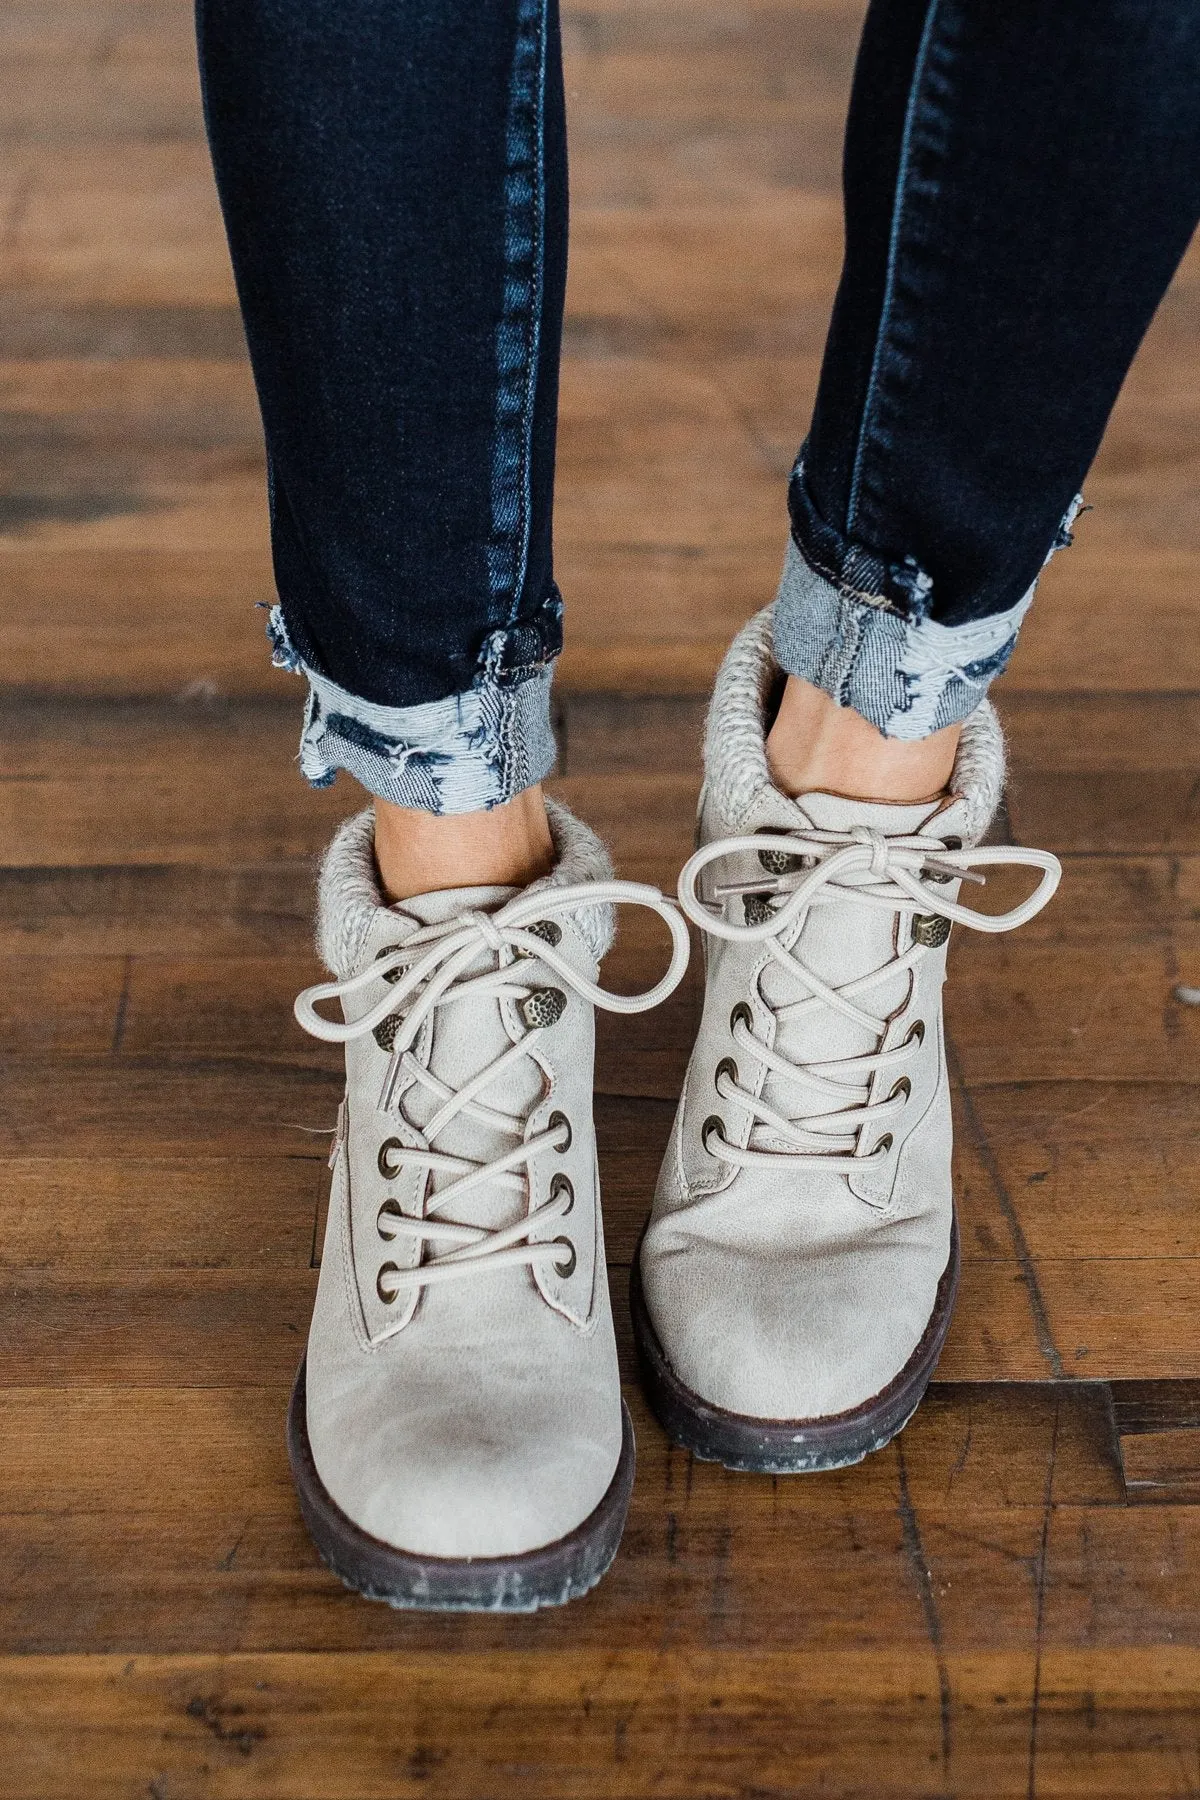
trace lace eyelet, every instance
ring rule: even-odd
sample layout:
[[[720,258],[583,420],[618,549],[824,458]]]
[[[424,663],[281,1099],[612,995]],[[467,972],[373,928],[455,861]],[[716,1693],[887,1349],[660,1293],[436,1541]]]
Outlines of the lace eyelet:
[[[399,981],[404,973],[403,967],[396,967],[383,973],[382,978],[391,985]],[[377,961],[395,953],[404,947],[399,944],[393,944],[382,948],[376,955]]]
[[[732,1083],[737,1084],[739,1080],[739,1073],[737,1065],[733,1058],[722,1058],[716,1069],[714,1079],[714,1085],[720,1093],[720,1079],[723,1074],[727,1075]]]
[[[926,874],[926,879],[937,884],[946,884],[953,880],[953,876],[935,871],[931,871]],[[948,851],[956,851],[962,849],[962,838],[951,836],[942,840],[942,847]]]
[[[393,1305],[398,1297],[398,1289],[389,1293],[384,1290],[383,1283],[385,1275],[401,1273],[397,1264],[390,1262],[385,1262],[379,1269],[376,1286],[377,1294],[381,1302],[385,1305]]]
[[[923,1020],[917,1020],[910,1028],[903,1042],[901,1047],[906,1047],[914,1043],[921,1045],[924,1040],[926,1027]]]
[[[745,922],[749,927],[755,927],[766,923],[775,917],[776,910],[765,895],[751,893],[743,896],[743,910]]]
[[[718,1157],[718,1153],[711,1150],[709,1146],[709,1141],[714,1131],[720,1131],[724,1135],[724,1123],[722,1117],[715,1115],[711,1115],[705,1120],[701,1130],[701,1144],[705,1152],[711,1156]]]
[[[905,1101],[910,1097],[912,1090],[912,1083],[908,1077],[902,1076],[897,1080],[888,1096],[889,1101],[902,1096]]]
[[[799,854],[791,853],[774,848],[763,848],[758,853],[759,862],[765,871],[776,876],[794,872],[802,866],[803,859]]]
[[[939,948],[947,942],[951,929],[951,921],[939,914],[917,914],[913,916],[912,935],[914,943],[933,949]]]
[[[563,1154],[570,1149],[573,1139],[573,1135],[570,1121],[562,1111],[553,1111],[547,1123],[547,1130],[552,1131],[565,1125],[567,1134],[566,1139],[555,1147],[559,1154]]]
[[[738,1002],[731,1011],[729,1022],[730,1031],[733,1032],[738,1023],[742,1023],[749,1032],[753,1027],[753,1016],[750,1006],[744,1002]]]
[[[573,1185],[568,1177],[560,1172],[555,1175],[551,1183],[549,1193],[549,1199],[552,1204],[564,1191],[567,1196],[567,1203],[560,1216],[566,1217],[573,1211],[575,1199]]]
[[[570,1239],[564,1235],[557,1237],[553,1240],[554,1244],[563,1246],[566,1253],[566,1259],[555,1259],[553,1265],[555,1271],[561,1279],[568,1279],[573,1273],[577,1264],[577,1258],[575,1248]]]
[[[379,1209],[377,1216],[377,1233],[385,1241],[393,1241],[398,1234],[394,1231],[389,1231],[384,1229],[383,1221],[385,1217],[403,1219],[404,1215],[400,1206],[395,1200],[389,1199],[384,1202]]]
[[[396,1014],[389,1014],[373,1028],[372,1036],[380,1049],[389,1054],[392,1052],[397,1034],[401,1024],[401,1018]]]
[[[395,1138],[389,1138],[382,1144],[378,1153],[377,1164],[381,1176],[386,1180],[391,1180],[396,1178],[400,1172],[400,1165],[392,1166],[389,1162],[389,1153],[394,1151],[403,1154],[404,1146],[400,1140]]]
[[[518,1006],[525,1025],[530,1029],[546,1028],[556,1024],[566,1010],[567,1001],[565,993],[560,988],[548,987],[532,991]]]
[[[892,1133],[886,1133],[875,1146],[871,1153],[871,1157],[876,1158],[887,1154],[893,1146],[894,1140]]]

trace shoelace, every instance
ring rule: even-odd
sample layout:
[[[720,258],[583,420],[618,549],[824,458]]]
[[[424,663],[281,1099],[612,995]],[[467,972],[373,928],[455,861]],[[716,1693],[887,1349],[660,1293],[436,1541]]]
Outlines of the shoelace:
[[[383,1027],[391,1037],[391,1054],[378,1103],[382,1111],[397,1109],[402,1084],[418,1083],[440,1103],[432,1118],[420,1129],[398,1112],[410,1141],[390,1137],[380,1151],[379,1172],[390,1181],[410,1166],[453,1178],[426,1198],[424,1217],[406,1216],[395,1201],[385,1200],[377,1218],[381,1239],[403,1238],[447,1246],[409,1270],[385,1261],[376,1282],[380,1299],[389,1305],[405,1290],[511,1264],[554,1263],[564,1279],[574,1267],[575,1253],[568,1237],[530,1242],[547,1223],[571,1210],[573,1195],[567,1178],[552,1184],[550,1199],[509,1226],[494,1229],[460,1223],[440,1216],[456,1199],[487,1182],[527,1194],[530,1166],[539,1155],[569,1146],[572,1126],[564,1114],[552,1114],[546,1130],[526,1140],[526,1119],[487,1105],[479,1096],[530,1052],[561,1015],[566,996],[521,982],[519,961],[510,961],[476,976],[463,974],[484,950],[537,958],[583,999],[614,1014],[648,1011],[676,989],[685,972],[689,954],[688,927],[674,904],[651,886],[617,880],[569,885],[518,896],[492,913],[466,911],[453,920],[420,928],[354,977],[310,986],[295,999],[295,1015],[303,1030],[326,1042],[345,1043]],[[669,926],[673,948],[667,974],[651,989],[632,995],[616,994],[590,981],[554,948],[555,931],[543,932],[552,915],[601,903],[638,905],[655,912]],[[439,1009],[486,995],[531,1003],[529,1030],[457,1090],[445,1084],[411,1050],[423,1025]],[[435,1141],[460,1114],[518,1139],[512,1149],[483,1164],[435,1148]],[[353,1023],[325,1018],[315,1009],[320,1002],[348,997],[381,978],[389,982],[389,992]]]
[[[813,829],[800,833],[762,833],[717,840],[694,853],[680,873],[678,891],[681,909],[704,933],[734,942],[767,944],[773,959],[799,987],[802,997],[771,1009],[777,1019],[793,1020],[822,1007],[835,1010],[881,1039],[890,1021],[876,1017],[861,1001],[875,987],[914,967],[933,947],[919,942],[872,972],[837,987],[825,981],[779,941],[811,906],[848,903],[958,922],[978,931],[997,933],[1015,929],[1035,916],[1051,899],[1061,879],[1061,865],[1052,853],[1006,845],[950,850],[935,840],[913,836],[888,837],[865,826],[846,832]],[[836,1111],[787,1117],[740,1084],[735,1063],[726,1059],[717,1071],[716,1092],[749,1112],[753,1129],[760,1125],[788,1146],[786,1150],[743,1148],[727,1141],[721,1119],[709,1118],[701,1131],[705,1147],[721,1160],[738,1166],[778,1165],[797,1155],[820,1156],[822,1168],[847,1174],[863,1166],[862,1131],[867,1124],[884,1124],[905,1106],[912,1086],[902,1073],[885,1100],[870,1101],[871,1078],[880,1071],[900,1070],[917,1055],[924,1037],[924,1022],[917,1022],[899,1046],[865,1055],[799,1063],[786,1058],[754,1035],[750,1007],[742,1004],[732,1013],[732,1042],[785,1082],[843,1103]],[[780,872],[714,888],[715,897],[786,895],[779,908],[746,925],[729,921],[699,896],[698,879],[712,862],[741,851],[769,857]],[[983,914],[951,900],[938,889],[957,877],[982,882],[975,870],[988,866],[1033,867],[1043,872],[1035,892],[1007,913]],[[886,1132],[865,1156],[886,1155],[894,1139]]]

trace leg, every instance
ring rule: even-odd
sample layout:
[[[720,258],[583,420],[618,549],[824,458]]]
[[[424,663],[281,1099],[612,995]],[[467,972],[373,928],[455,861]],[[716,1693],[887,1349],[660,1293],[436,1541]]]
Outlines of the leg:
[[[280,601],[270,622],[277,663],[305,672],[311,688],[300,767],[317,784],[349,769],[379,800],[381,870],[393,896],[413,891],[415,855],[435,859],[421,886],[440,886],[451,864],[462,882],[543,874],[552,856],[540,795],[522,801],[514,827],[462,824],[442,834],[422,815],[468,814],[499,807],[540,781],[554,758],[549,716],[550,665],[561,646],[561,602],[552,576],[551,522],[558,367],[566,260],[566,152],[557,9],[546,0],[510,0],[481,10],[462,1],[330,4],[325,0],[199,0],[198,27],[206,116],[267,437],[273,551]]]
[[[1164,0],[1019,0],[997,7],[980,0],[875,0],[866,22],[845,144],[846,254],[811,429],[791,481],[792,546],[775,611],[775,651],[789,675],[859,713],[891,740],[929,740],[930,759],[917,765],[914,798],[940,763],[943,782],[954,758],[954,730],[1008,662],[1042,563],[1068,535],[1070,514],[1131,360],[1200,216],[1200,13]],[[804,731],[815,711],[811,695],[781,710],[771,757],[795,792],[809,782]],[[886,797],[887,769],[906,770],[903,753],[846,745],[852,763],[860,753],[864,793]],[[862,739],[845,711],[825,728]]]
[[[335,1142],[328,1229],[310,1336],[289,1413],[289,1451],[305,1517],[326,1560],[349,1584],[398,1606],[526,1611],[583,1593],[604,1573],[620,1539],[633,1476],[633,1438],[621,1394],[599,1226],[592,1102],[593,1005],[629,1006],[594,986],[618,899],[666,907],[615,882],[599,840],[537,787],[553,760],[548,688],[562,621],[549,555],[556,391],[565,266],[566,166],[555,0],[202,0],[198,22],[208,121],[266,432],[278,603],[270,624],[277,662],[305,673],[311,690],[300,767],[317,784],[346,768],[376,797],[376,809],[344,824],[322,865],[317,936],[334,979],[298,999],[296,1016],[314,1036],[346,1045],[347,1081]],[[686,961],[686,928],[672,914],[672,986]],[[323,1017],[315,1002],[341,1002],[342,1019]]]
[[[708,731],[700,848],[681,876],[680,901],[709,942],[703,1021],[633,1282],[635,1328],[652,1402],[677,1441],[735,1467],[795,1471],[852,1463],[894,1436],[919,1402],[949,1325],[958,1267],[941,994],[951,923],[995,931],[1019,925],[1049,900],[1059,875],[1043,851],[979,846],[1002,788],[1003,741],[985,690],[1007,663],[1043,561],[1068,535],[1075,499],[1125,372],[1200,213],[1200,14],[1165,0],[874,0],[858,69],[846,151],[847,251],[811,432],[790,483],[792,537],[777,602],[740,633],[719,676]],[[1042,871],[1035,894],[1008,913],[985,918],[962,904],[961,882],[1003,861]]]

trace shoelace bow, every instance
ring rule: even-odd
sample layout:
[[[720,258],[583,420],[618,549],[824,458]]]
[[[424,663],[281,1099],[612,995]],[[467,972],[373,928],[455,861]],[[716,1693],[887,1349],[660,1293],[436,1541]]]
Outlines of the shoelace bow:
[[[572,1126],[564,1114],[552,1114],[546,1130],[526,1139],[527,1119],[486,1104],[480,1095],[532,1051],[562,1012],[562,995],[545,1024],[532,1023],[523,1035],[457,1090],[447,1085],[412,1052],[419,1032],[438,1009],[488,995],[497,1000],[534,1001],[537,991],[520,977],[520,958],[535,957],[584,1000],[615,1014],[635,1014],[652,1008],[671,993],[683,978],[689,955],[688,929],[676,906],[652,886],[615,880],[561,886],[514,898],[493,913],[467,911],[446,922],[420,928],[355,976],[312,986],[296,997],[294,1013],[303,1030],[324,1041],[343,1044],[384,1027],[391,1036],[390,1058],[378,1103],[383,1112],[395,1111],[409,1141],[390,1138],[380,1152],[380,1173],[392,1181],[408,1166],[452,1177],[445,1186],[426,1193],[423,1217],[405,1215],[394,1200],[385,1200],[378,1216],[379,1236],[448,1246],[409,1270],[384,1262],[376,1284],[380,1298],[390,1305],[402,1291],[510,1264],[554,1263],[565,1277],[574,1266],[575,1253],[568,1238],[530,1241],[548,1222],[570,1211],[574,1199],[568,1183],[552,1183],[550,1199],[505,1228],[466,1225],[440,1216],[456,1200],[484,1183],[496,1183],[527,1197],[531,1164],[542,1154],[569,1146]],[[621,995],[601,987],[576,970],[534,926],[544,926],[552,915],[602,903],[640,905],[667,922],[672,938],[671,962],[662,980],[641,994]],[[459,1115],[517,1139],[512,1149],[484,1163],[437,1149],[435,1141]],[[381,979],[388,981],[388,993],[353,1022],[327,1019],[315,1009],[320,1002],[345,999]],[[440,1104],[425,1126],[414,1125],[401,1108],[402,1092],[416,1083]],[[484,949],[496,954],[497,966],[479,975],[464,974]]]
[[[734,942],[767,944],[772,958],[802,990],[802,998],[769,1008],[777,1019],[793,1020],[823,1007],[837,1011],[881,1040],[889,1025],[858,1002],[874,988],[915,966],[932,948],[918,941],[876,970],[838,986],[828,984],[780,941],[812,906],[847,903],[940,918],[991,934],[1015,929],[1035,916],[1050,901],[1061,879],[1061,865],[1052,853],[1007,845],[950,850],[934,839],[911,836],[889,837],[862,825],[848,832],[813,829],[792,833],[762,833],[717,840],[697,851],[683,868],[677,885],[681,909],[704,933]],[[787,1117],[739,1084],[735,1065],[725,1061],[717,1072],[717,1093],[750,1112],[752,1130],[760,1125],[789,1147],[785,1150],[742,1148],[727,1141],[721,1120],[707,1120],[702,1136],[711,1153],[736,1166],[776,1165],[797,1155],[819,1156],[823,1168],[848,1174],[863,1166],[862,1127],[887,1121],[907,1103],[909,1087],[902,1077],[884,1100],[870,1100],[871,1078],[880,1071],[899,1070],[918,1053],[925,1031],[914,1024],[903,1043],[888,1050],[838,1059],[793,1062],[755,1036],[748,1005],[732,1015],[732,1042],[780,1079],[843,1104],[835,1111]],[[717,900],[736,895],[786,896],[778,908],[754,923],[732,923],[699,896],[698,879],[713,861],[742,851],[774,857],[782,872],[714,888]],[[1042,877],[1033,893],[1008,912],[986,915],[953,901],[941,889],[955,877],[982,882],[975,870],[988,865],[1040,868]],[[886,1154],[893,1140],[886,1132],[866,1155]]]

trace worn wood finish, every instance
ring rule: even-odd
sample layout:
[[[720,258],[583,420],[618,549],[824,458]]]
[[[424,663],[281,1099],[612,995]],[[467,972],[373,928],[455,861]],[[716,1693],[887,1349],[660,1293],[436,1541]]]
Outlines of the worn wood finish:
[[[596,1115],[620,1359],[640,1443],[638,1481],[623,1550],[605,1583],[575,1607],[529,1619],[403,1617],[351,1597],[318,1564],[289,1484],[281,1423],[316,1278],[328,1192],[325,1154],[341,1087],[336,1055],[295,1029],[289,1000],[315,973],[310,914],[316,858],[357,790],[308,791],[294,771],[300,687],[269,668],[259,607],[272,598],[260,431],[199,117],[189,9],[179,0],[10,0],[0,47],[0,1126],[0,1786],[14,1800],[401,1800],[771,1800],[1179,1796],[1196,1792],[1200,1670],[1199,1014],[1173,992],[1200,983],[1200,506],[1200,252],[1190,253],[1128,380],[1091,479],[1076,546],[1054,561],[999,697],[1010,739],[1011,785],[995,835],[1055,848],[1066,868],[1058,903],[1010,941],[954,933],[949,1007],[964,1277],[937,1383],[901,1440],[854,1471],[795,1480],[734,1476],[670,1450],[639,1396],[626,1305],[628,1272],[668,1134],[701,998],[698,963],[673,1001],[650,1018],[599,1022]],[[784,483],[811,404],[840,252],[839,137],[863,0],[599,0],[565,9],[574,227],[563,380],[557,541],[570,632],[558,682],[559,792],[607,835],[622,874],[670,887],[691,843],[706,690],[731,632],[773,592],[785,536]],[[605,974],[626,990],[655,980],[665,951],[659,927],[631,917]],[[996,876],[980,904],[1011,904],[1022,884]]]

